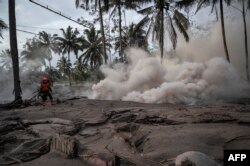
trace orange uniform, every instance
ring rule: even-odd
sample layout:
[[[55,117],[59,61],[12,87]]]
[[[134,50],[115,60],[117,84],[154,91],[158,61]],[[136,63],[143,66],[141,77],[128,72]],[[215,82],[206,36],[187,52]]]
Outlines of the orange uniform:
[[[53,98],[51,94],[52,90],[51,88],[51,84],[50,80],[46,77],[42,77],[42,79],[40,89],[40,93],[43,101],[44,103],[47,99],[47,95],[50,99],[52,105],[53,103]]]

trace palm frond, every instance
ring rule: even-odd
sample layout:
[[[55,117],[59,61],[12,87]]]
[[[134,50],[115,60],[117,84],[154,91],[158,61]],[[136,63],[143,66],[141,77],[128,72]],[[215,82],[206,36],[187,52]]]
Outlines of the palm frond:
[[[177,27],[180,32],[184,37],[187,42],[189,41],[189,35],[187,33],[187,27],[185,27],[185,26],[182,21],[182,20],[179,19],[176,14],[175,14],[173,18],[175,21]]]
[[[134,31],[137,31],[145,26],[149,23],[150,19],[148,16],[146,16],[140,21],[138,22],[140,23],[137,23],[134,29],[136,30]]]
[[[198,12],[202,7],[207,6],[209,5],[210,1],[208,0],[200,0],[198,3],[197,8],[195,12],[195,13],[199,13]]]
[[[181,0],[183,1],[179,1],[175,2],[177,7],[181,9],[184,8],[188,8],[192,7],[195,3],[196,5],[197,0]]]
[[[177,10],[175,10],[174,13],[174,18],[175,16],[177,20],[178,18],[178,20],[184,28],[186,31],[188,29],[189,25],[189,20],[181,13]]]
[[[148,15],[152,13],[154,9],[155,6],[149,6],[149,7],[142,9],[138,11],[137,12],[141,14],[147,14]]]
[[[115,12],[116,12],[116,8],[114,7],[110,13],[109,19],[114,16]]]
[[[168,24],[167,28],[170,38],[172,44],[174,49],[176,48],[177,40],[177,35],[173,24],[172,19],[168,13],[166,13],[167,17],[167,22],[168,22],[167,26]]]

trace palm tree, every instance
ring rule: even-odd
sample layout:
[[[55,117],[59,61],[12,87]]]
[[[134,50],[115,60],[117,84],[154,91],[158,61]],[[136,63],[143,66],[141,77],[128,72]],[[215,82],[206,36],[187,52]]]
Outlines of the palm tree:
[[[119,26],[118,24],[119,30],[119,56],[122,61],[125,61],[125,57],[123,57],[122,52],[122,13],[121,11],[123,6],[126,9],[131,9],[135,10],[135,9],[139,8],[139,7],[136,2],[139,2],[134,0],[133,1],[123,0],[109,0],[109,8],[113,8],[111,12],[110,17],[112,17],[117,14],[118,14],[119,18]]]
[[[15,100],[18,101],[22,102],[21,91],[20,81],[19,70],[19,66],[18,49],[17,44],[16,29],[16,25],[15,8],[15,0],[9,0],[9,21],[10,43],[10,47],[12,58],[13,71],[14,79],[14,88]]]
[[[58,71],[63,74],[63,77],[69,76],[70,72],[71,72],[71,68],[72,64],[71,64],[69,59],[68,59],[63,56],[62,56],[60,60],[58,60],[57,65]]]
[[[197,12],[201,9],[202,6],[210,5],[211,3],[212,7],[212,12],[213,10],[216,6],[216,5],[219,1],[220,13],[221,27],[222,33],[223,43],[226,56],[227,61],[230,62],[230,58],[227,46],[225,31],[224,15],[224,11],[223,0],[212,0],[212,2],[209,0],[199,0],[196,13]],[[231,3],[231,0],[224,0],[224,2],[228,5],[232,4]],[[192,1],[197,1],[195,0],[189,0]]]
[[[89,29],[86,29],[84,32],[86,36],[86,38],[83,37],[81,40],[82,44],[82,47],[84,51],[82,55],[79,56],[80,60],[82,60],[84,64],[88,64],[89,63],[92,69],[102,64],[104,59],[106,58],[102,50],[103,50],[104,45],[102,42],[102,37],[99,36],[100,31],[96,31],[94,27],[93,27]],[[111,47],[111,45],[110,44],[106,42],[106,47]]]
[[[145,49],[147,49],[148,44],[147,39],[146,31],[143,29],[147,24],[149,20],[149,18],[150,17],[146,16],[140,22],[136,24],[132,23],[129,27],[124,30],[126,31],[123,31],[122,38],[122,54],[126,48],[131,47],[137,47]],[[115,44],[115,50],[118,50],[120,46],[120,42],[118,40]]]
[[[68,26],[66,30],[62,29],[61,30],[63,34],[63,37],[56,37],[56,39],[58,42],[59,49],[60,49],[63,55],[67,53],[68,55],[68,59],[70,62],[70,53],[73,51],[76,56],[77,60],[78,58],[78,52],[80,48],[80,41],[78,37],[79,31],[77,29],[73,30],[73,28],[69,26]],[[70,72],[69,74],[69,83],[71,87],[71,81]]]
[[[7,50],[2,50],[2,52],[0,54],[0,59],[1,59],[0,63],[2,67],[8,70],[10,70],[12,68],[11,63],[12,63],[12,59],[11,54],[9,49],[5,49]]]
[[[34,38],[32,39],[27,41],[25,45],[24,44],[25,51],[24,49],[21,53],[22,59],[20,60],[25,61],[26,61],[25,66],[29,68],[30,69],[34,69],[36,70],[38,66],[41,70],[42,65],[46,66],[46,59],[48,58],[47,55],[41,47],[40,44],[36,38]]]
[[[248,3],[247,9],[246,7],[245,0],[237,0],[242,3],[242,9],[240,9],[236,7],[232,6],[234,8],[241,12],[243,20],[244,36],[245,49],[246,63],[246,76],[248,81],[250,81],[249,68],[249,61],[248,46],[248,37],[247,32],[246,17],[246,10],[249,9],[250,9],[250,0],[248,0],[247,4]]]
[[[103,11],[101,3],[101,1],[103,1],[103,0],[99,0],[95,0],[95,6],[97,6],[97,1],[98,1],[99,14],[100,22],[99,20],[100,24],[100,28],[102,36],[102,42],[104,46],[103,49],[103,53],[106,58],[105,59],[105,64],[107,63],[107,59],[108,59],[107,55],[106,46],[105,34],[104,27],[103,15]],[[76,0],[75,2],[76,8],[80,7],[80,0]],[[85,0],[85,5],[87,10],[90,7],[88,7],[89,5],[89,0]],[[104,0],[104,1],[105,5],[106,7],[107,5],[107,0]],[[82,1],[83,3],[83,0]]]
[[[245,4],[245,0],[240,1],[242,2],[242,13],[244,28],[245,45],[245,49],[246,61],[246,69],[247,79],[248,81],[250,80],[249,76],[250,78],[249,71],[249,61],[248,46],[248,37],[247,33],[246,18],[246,13]],[[248,0],[248,9],[250,9],[250,0]]]
[[[58,36],[55,34],[53,36],[44,31],[41,32],[39,32],[38,43],[39,47],[41,48],[43,53],[45,54],[46,58],[49,62],[49,66],[51,70],[51,68],[52,52],[57,53],[59,53],[59,51],[56,40],[54,39]]]
[[[75,66],[72,72],[72,75],[75,81],[84,81],[82,80],[86,79],[88,70],[88,65],[85,64],[81,61],[76,61],[75,64]]]
[[[7,26],[5,22],[1,19],[0,20],[0,37],[3,38],[2,34],[2,30],[7,29]]]
[[[61,77],[61,73],[55,68],[53,67],[49,68],[51,67],[46,67],[45,70],[46,75],[49,75],[50,79],[54,81],[56,81],[60,79]]]
[[[170,0],[164,0],[166,1],[158,0],[154,0],[154,5],[150,6],[139,11],[137,12],[143,14],[151,15],[151,18],[148,31],[147,34],[152,28],[153,33],[152,38],[155,39],[159,40],[159,43],[161,55],[161,61],[162,61],[164,50],[164,34],[165,36],[164,30],[164,26],[167,26],[168,31],[170,39],[172,43],[174,49],[176,48],[177,40],[177,34],[174,25],[176,26],[187,42],[189,41],[189,37],[187,33],[187,30],[189,26],[189,22],[187,18],[180,12],[178,11],[176,7],[171,4],[173,2]],[[164,22],[167,21],[167,23]]]

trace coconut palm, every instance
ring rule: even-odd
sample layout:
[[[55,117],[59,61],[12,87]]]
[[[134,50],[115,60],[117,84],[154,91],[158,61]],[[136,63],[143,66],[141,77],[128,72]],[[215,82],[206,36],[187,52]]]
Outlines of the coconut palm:
[[[21,89],[20,83],[19,68],[18,48],[17,45],[16,29],[16,25],[15,8],[15,0],[9,0],[9,21],[10,43],[10,47],[12,58],[13,71],[14,79],[14,88],[15,100],[18,101],[22,102]]]
[[[5,22],[1,19],[0,20],[0,37],[3,38],[2,34],[2,30],[7,29],[7,26]]]
[[[165,34],[164,32],[164,28],[167,27],[168,33],[174,49],[176,48],[177,40],[177,34],[175,29],[175,25],[188,43],[189,37],[187,33],[187,30],[189,26],[189,22],[187,18],[180,12],[178,10],[174,5],[173,1],[169,0],[161,1],[163,0],[154,0],[154,4],[139,11],[138,12],[138,13],[150,15],[151,17],[149,28],[147,34],[152,28],[153,35],[152,35],[154,40],[155,38],[160,41],[159,42],[161,55],[161,59],[162,61],[164,50],[164,38]]]
[[[125,61],[125,57],[123,57],[122,52],[122,12],[122,8],[135,10],[139,8],[139,6],[137,4],[138,1],[133,0],[129,1],[125,0],[109,0],[109,5],[108,3],[109,8],[113,8],[112,9],[110,16],[111,17],[118,15],[119,19],[118,23],[119,31],[119,56],[122,61]]]
[[[28,40],[24,46],[25,49],[21,52],[21,61],[25,62],[25,66],[29,69],[37,70],[37,68],[40,68],[40,70],[42,66],[46,66],[46,62],[47,56],[43,49],[41,49],[40,44],[36,38],[34,38],[29,40]]]
[[[72,65],[69,59],[68,59],[63,56],[62,55],[61,59],[58,60],[57,65],[58,71],[63,74],[63,78],[64,77],[70,76],[69,75],[71,72],[71,67]]]
[[[242,4],[242,14],[244,29],[245,44],[245,48],[246,62],[246,70],[247,78],[248,82],[250,80],[249,69],[249,61],[248,46],[248,37],[247,33],[246,18],[246,13],[245,4],[245,0],[241,0]],[[248,0],[248,9],[250,9],[250,0]]]
[[[131,47],[137,47],[145,49],[147,49],[148,44],[147,39],[146,31],[143,29],[147,24],[149,20],[149,18],[150,17],[146,16],[140,22],[136,24],[132,23],[129,27],[124,29],[123,31],[122,38],[122,54],[126,48]],[[117,39],[115,45],[115,50],[118,50],[120,46],[120,43]]]
[[[98,2],[99,17],[100,21],[99,20],[100,24],[100,28],[102,36],[102,42],[104,46],[103,49],[103,53],[106,58],[105,59],[105,63],[107,63],[107,59],[108,59],[106,50],[106,46],[105,33],[104,29],[103,14],[103,9],[101,3],[102,5],[102,1],[104,1],[105,6],[107,6],[108,2],[107,0],[95,0],[95,10]],[[76,0],[75,2],[76,8],[80,7],[80,1],[82,1],[83,4],[84,2],[83,0]],[[85,0],[85,6],[87,6],[84,8],[89,9],[89,5],[90,1],[89,0]]]
[[[70,53],[73,51],[76,56],[77,60],[78,58],[78,52],[80,48],[80,41],[78,37],[79,33],[79,31],[77,29],[73,30],[74,29],[70,26],[68,26],[66,30],[62,29],[61,30],[63,34],[63,37],[56,37],[56,39],[58,42],[58,46],[61,51],[63,55],[66,54],[68,54],[68,59],[70,62]],[[71,87],[71,81],[70,72],[69,75],[69,83]]]
[[[99,36],[100,32],[95,30],[95,28],[93,27],[89,29],[86,29],[84,32],[86,36],[86,38],[82,37],[82,39],[81,39],[83,51],[84,51],[82,55],[79,56],[80,60],[82,60],[84,64],[90,64],[90,65],[92,69],[102,64],[104,59],[106,58],[102,50],[104,46],[102,42],[102,37]],[[110,44],[106,42],[106,47],[111,47],[111,45]]]
[[[8,70],[10,70],[12,68],[12,64],[10,63],[12,63],[12,59],[11,54],[9,49],[5,49],[7,50],[2,50],[2,52],[0,54],[0,63],[2,67]]]
[[[242,5],[242,9],[240,9],[236,7],[232,6],[233,7],[239,11],[241,12],[243,21],[244,35],[245,50],[246,62],[246,76],[248,81],[250,80],[249,69],[249,61],[248,46],[248,37],[247,32],[246,17],[246,13],[247,11],[245,10],[250,9],[250,0],[247,0],[247,4],[248,3],[246,7],[246,0],[238,0],[238,3],[239,1]]]
[[[75,81],[82,81],[87,78],[87,74],[89,69],[88,67],[89,66],[85,64],[81,61],[76,61],[75,64],[75,66],[72,72],[72,77],[73,77]]]
[[[57,43],[55,39],[57,36],[56,34],[52,35],[47,33],[48,32],[43,31],[41,32],[39,32],[38,41],[37,40],[39,47],[43,50],[41,51],[45,54],[46,58],[49,62],[49,67],[51,68],[52,52],[57,53],[59,53],[59,49],[57,45]]]
[[[223,42],[225,52],[227,61],[230,62],[230,58],[227,45],[225,31],[224,14],[224,7],[223,2],[224,2],[228,5],[230,5],[232,1],[233,0],[211,0],[213,1],[207,0],[200,0],[198,1],[197,12],[204,6],[211,5],[212,5],[212,11],[214,11],[214,7],[215,9],[217,3],[219,3],[220,13],[221,26]],[[189,0],[192,1],[197,1],[195,0]]]

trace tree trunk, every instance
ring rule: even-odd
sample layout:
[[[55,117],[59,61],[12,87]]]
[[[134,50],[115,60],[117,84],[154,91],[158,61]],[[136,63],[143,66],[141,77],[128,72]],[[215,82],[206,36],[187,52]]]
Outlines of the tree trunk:
[[[98,0],[99,6],[99,10],[100,24],[101,32],[102,36],[103,48],[103,52],[105,63],[106,65],[107,63],[107,59],[108,59],[106,51],[106,47],[105,34],[104,30],[103,19],[101,5],[101,0]]]
[[[69,78],[69,86],[73,85],[72,84],[71,81],[71,73],[70,69],[68,74]],[[70,52],[68,52],[68,58],[70,64]]]
[[[246,72],[248,82],[249,80],[249,64],[248,49],[248,44],[247,31],[246,20],[245,5],[245,1],[243,0],[242,3],[243,4],[242,9],[243,9],[242,12],[244,27],[244,32],[245,42],[245,46],[246,62]]]
[[[161,21],[160,34],[160,44],[161,58],[161,64],[163,60],[164,46],[164,12],[162,8],[161,10],[161,19],[160,23]]]
[[[227,46],[226,39],[225,31],[224,18],[224,13],[223,4],[223,0],[220,0],[220,9],[221,23],[222,33],[224,48],[226,56],[228,62],[230,62],[230,60]]]
[[[121,16],[122,18],[121,13],[121,4],[120,0],[118,0],[118,5],[119,19],[119,44],[120,42],[119,47],[119,55],[121,59],[122,63],[123,62],[125,61],[125,57],[123,57],[122,52],[122,27],[121,22],[122,24],[122,20]]]
[[[47,60],[49,61],[49,65],[50,71],[52,67],[51,66],[51,59]]]
[[[20,80],[19,71],[19,66],[18,49],[17,44],[16,29],[16,25],[15,8],[15,0],[9,0],[9,23],[10,41],[10,45],[12,60],[13,70],[14,82],[14,86],[15,100],[19,100],[22,101],[21,92]]]

